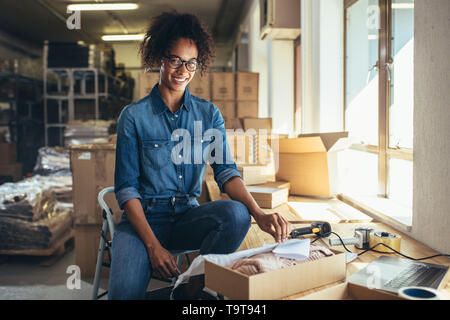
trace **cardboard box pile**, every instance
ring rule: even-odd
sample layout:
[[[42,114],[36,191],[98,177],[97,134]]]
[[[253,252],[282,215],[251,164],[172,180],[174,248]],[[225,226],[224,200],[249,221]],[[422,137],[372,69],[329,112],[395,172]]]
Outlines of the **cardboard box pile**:
[[[188,86],[189,90],[191,94],[200,98],[210,101],[211,99],[211,92],[210,79],[211,75],[210,73],[206,73],[202,75],[198,72],[191,81]]]
[[[114,185],[115,151],[115,144],[111,143],[96,143],[92,144],[76,145],[71,147],[71,157],[70,162],[73,179],[73,195],[74,211],[75,233],[75,258],[76,264],[80,266],[82,278],[87,277],[92,277],[95,273],[95,269],[101,229],[101,225],[103,221],[101,210],[97,200],[98,193],[103,189]],[[111,209],[116,223],[120,220],[121,212],[114,194],[109,194],[105,196],[105,201]],[[108,276],[108,268],[102,269],[102,276]]]
[[[1,180],[8,181],[19,181],[22,177],[22,164],[17,161],[17,147],[15,143],[11,143],[0,141],[0,174]]]

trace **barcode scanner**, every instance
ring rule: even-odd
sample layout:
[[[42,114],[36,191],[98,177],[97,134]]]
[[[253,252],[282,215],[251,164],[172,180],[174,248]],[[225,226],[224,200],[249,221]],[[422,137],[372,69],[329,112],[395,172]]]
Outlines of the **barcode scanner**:
[[[292,238],[296,238],[299,236],[312,234],[316,234],[317,236],[324,237],[329,237],[331,233],[331,225],[327,222],[313,222],[310,227],[306,227],[295,229],[291,231],[290,236]]]

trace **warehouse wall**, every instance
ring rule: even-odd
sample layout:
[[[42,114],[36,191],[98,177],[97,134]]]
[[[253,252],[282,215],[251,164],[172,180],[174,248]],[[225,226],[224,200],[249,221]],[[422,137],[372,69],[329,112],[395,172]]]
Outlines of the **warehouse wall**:
[[[268,84],[269,86],[268,71],[268,48],[270,44],[270,41],[266,41],[260,40],[260,16],[259,1],[255,1],[255,2],[249,13],[248,26],[249,31],[248,48],[249,71],[255,72],[259,72],[259,117],[269,117],[269,110],[268,106],[269,100],[269,91]]]
[[[269,65],[270,89],[269,106],[269,116],[272,117],[273,128],[275,133],[289,134],[293,137],[294,129],[294,45],[294,41],[270,41]]]
[[[244,21],[243,29],[249,29],[249,43],[248,48],[249,72],[257,72],[260,74],[259,87],[259,117],[271,117],[274,132],[293,135],[294,129],[294,41],[266,40],[260,40],[260,12],[259,1],[254,1],[253,5],[249,11],[248,17]]]
[[[449,17],[450,7],[450,0],[415,0],[415,68],[414,75],[415,79],[414,112],[414,183],[413,218],[412,235],[418,240],[443,253],[450,253],[450,234],[448,230],[450,226],[450,199],[449,195],[450,185],[450,169],[449,165],[450,153],[450,114],[449,109],[450,93],[449,89],[450,77],[450,41],[449,37],[450,23]]]

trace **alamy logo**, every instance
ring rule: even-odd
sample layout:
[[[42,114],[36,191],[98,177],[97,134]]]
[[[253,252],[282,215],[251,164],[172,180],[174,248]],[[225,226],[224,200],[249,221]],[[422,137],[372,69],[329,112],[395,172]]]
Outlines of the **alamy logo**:
[[[66,285],[67,289],[71,290],[76,289],[81,289],[81,274],[80,267],[76,265],[70,265],[66,270],[67,275],[68,274],[72,274],[67,278]]]
[[[380,29],[380,10],[378,6],[376,5],[372,5],[367,7],[367,20],[366,24],[368,29],[371,30],[376,30]]]
[[[381,271],[379,267],[373,265],[369,265],[366,270],[367,273],[371,275],[367,278],[367,282],[366,284],[369,289],[377,289],[381,288]]]
[[[175,165],[186,164],[201,164],[205,163],[214,164],[233,164],[236,159],[240,163],[252,164],[250,163],[273,163],[276,173],[278,168],[278,136],[268,133],[268,130],[262,129],[249,129],[245,132],[241,129],[236,130],[230,129],[226,129],[226,135],[223,135],[221,130],[213,128],[203,131],[201,121],[195,121],[193,133],[183,128],[175,129],[171,135],[171,139],[173,146],[170,151],[170,159]],[[160,149],[169,147],[169,145],[161,146],[156,142],[154,147]]]
[[[69,30],[72,30],[77,29],[77,30],[81,29],[81,11],[74,11],[67,9],[67,14],[71,14],[66,20],[66,25]]]

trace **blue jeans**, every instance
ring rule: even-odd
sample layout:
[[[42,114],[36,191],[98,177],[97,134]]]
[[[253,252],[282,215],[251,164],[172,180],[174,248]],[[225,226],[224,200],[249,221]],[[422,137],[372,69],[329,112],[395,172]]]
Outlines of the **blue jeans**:
[[[168,250],[200,250],[200,254],[226,254],[231,253],[238,249],[245,237],[251,224],[250,215],[245,205],[237,201],[229,200],[214,201],[199,205],[195,198],[189,199],[178,199],[173,203],[168,199],[155,199],[147,203],[143,201],[143,207],[146,218],[155,235],[163,247]],[[112,260],[109,280],[108,299],[143,299],[152,273],[152,269],[145,246],[124,213],[121,220],[116,228],[112,244]]]

